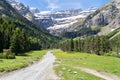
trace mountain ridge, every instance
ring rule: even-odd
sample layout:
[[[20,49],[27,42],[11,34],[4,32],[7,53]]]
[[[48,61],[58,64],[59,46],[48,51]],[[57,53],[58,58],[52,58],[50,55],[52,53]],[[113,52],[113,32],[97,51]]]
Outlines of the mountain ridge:
[[[120,15],[119,17],[120,13],[120,5],[119,7],[120,1],[116,0],[113,0],[109,2],[96,10],[95,12],[91,14],[84,20],[82,25],[79,26],[83,27],[85,27],[83,26],[94,28],[92,27],[100,28],[101,29],[100,33],[97,34],[100,35],[106,35],[120,26],[119,19],[120,21]]]
[[[59,36],[59,34],[61,34],[62,32],[64,32],[64,31],[71,31],[74,30],[75,27],[77,26],[74,27],[74,26],[72,27],[72,25],[74,25],[74,23],[77,23],[79,21],[79,18],[81,20],[81,18],[83,19],[84,18],[88,15],[92,13],[96,10],[96,8],[92,8],[87,10],[82,10],[82,9],[71,9],[71,10],[64,10],[62,11],[62,10],[61,11],[54,11],[54,12],[48,11],[48,12],[44,13],[40,11],[37,8],[30,8],[30,7],[26,6],[24,4],[15,1],[15,0],[8,0],[10,4],[13,6],[13,8],[15,8],[18,12],[20,12],[20,14],[21,14],[29,20],[31,21],[40,27],[46,30],[52,34],[54,35],[55,32],[55,35],[58,35]],[[72,20],[73,21],[73,18],[75,18],[74,20],[75,20],[74,23],[70,24],[71,18],[70,17],[73,17]],[[75,18],[76,17],[80,15],[81,17]],[[69,29],[69,26],[70,26],[70,29]],[[20,8],[19,10],[18,8]],[[65,18],[67,18],[66,20]],[[60,27],[60,25],[62,26]],[[18,7],[15,7],[18,6]],[[66,26],[68,26],[66,27]],[[54,28],[54,27],[56,27]],[[62,19],[61,18],[62,18]],[[59,20],[58,19],[59,19]],[[60,20],[61,19],[61,20]],[[64,24],[65,24],[65,25]],[[69,25],[70,24],[70,25]]]

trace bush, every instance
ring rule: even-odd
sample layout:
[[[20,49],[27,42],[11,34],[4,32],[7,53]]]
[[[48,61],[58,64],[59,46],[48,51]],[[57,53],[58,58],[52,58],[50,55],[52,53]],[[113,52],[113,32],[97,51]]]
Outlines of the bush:
[[[116,56],[119,58],[120,58],[120,53]]]
[[[3,58],[3,54],[1,52],[0,54],[0,59],[2,59]]]
[[[4,50],[4,52],[0,54],[0,58],[3,59],[15,59],[15,54],[13,53],[9,50]]]
[[[6,59],[15,59],[15,53],[13,53],[9,50],[7,51],[6,52]]]
[[[103,55],[108,56],[112,56],[117,57],[117,53],[115,52],[109,52],[111,53],[106,53]]]

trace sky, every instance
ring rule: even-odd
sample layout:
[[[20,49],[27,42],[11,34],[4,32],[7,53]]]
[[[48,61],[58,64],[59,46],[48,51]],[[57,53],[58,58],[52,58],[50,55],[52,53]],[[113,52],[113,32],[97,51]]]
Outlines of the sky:
[[[80,9],[85,9],[93,7],[99,7],[110,1],[111,0],[15,0],[23,3],[26,5],[27,5],[31,7],[37,8],[41,11],[47,11],[62,10],[77,9],[82,8]]]

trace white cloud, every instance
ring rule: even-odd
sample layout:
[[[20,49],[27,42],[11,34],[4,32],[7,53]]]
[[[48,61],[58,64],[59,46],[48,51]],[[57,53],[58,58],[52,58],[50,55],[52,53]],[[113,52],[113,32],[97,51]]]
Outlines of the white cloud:
[[[46,0],[48,4],[47,8],[51,9],[52,11],[56,9],[60,8],[60,6],[56,4],[60,1],[58,0]]]

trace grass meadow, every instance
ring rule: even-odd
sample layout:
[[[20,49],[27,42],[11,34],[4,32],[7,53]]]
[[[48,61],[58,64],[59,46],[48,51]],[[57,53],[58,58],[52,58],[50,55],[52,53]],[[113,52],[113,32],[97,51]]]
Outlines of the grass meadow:
[[[60,50],[53,50],[54,54],[57,58],[57,60],[55,64],[59,65],[58,66],[57,68],[56,66],[56,71],[59,76],[63,76],[65,79],[66,80],[103,80],[99,78],[94,76],[81,71],[75,68],[76,67],[83,67],[93,69],[98,71],[99,72],[105,72],[119,76],[120,76],[120,58],[113,57],[107,56],[99,56],[94,54],[90,54],[77,52],[64,52]],[[78,75],[73,75],[75,74],[74,72],[78,73],[76,74]],[[72,78],[74,79],[71,79]]]
[[[48,50],[40,50],[38,51],[33,51],[26,53],[26,56],[16,56],[16,59],[0,59],[0,72],[5,72],[3,71],[8,72],[19,69],[26,67],[31,64],[33,64],[34,61],[37,61],[41,59],[45,54]]]

